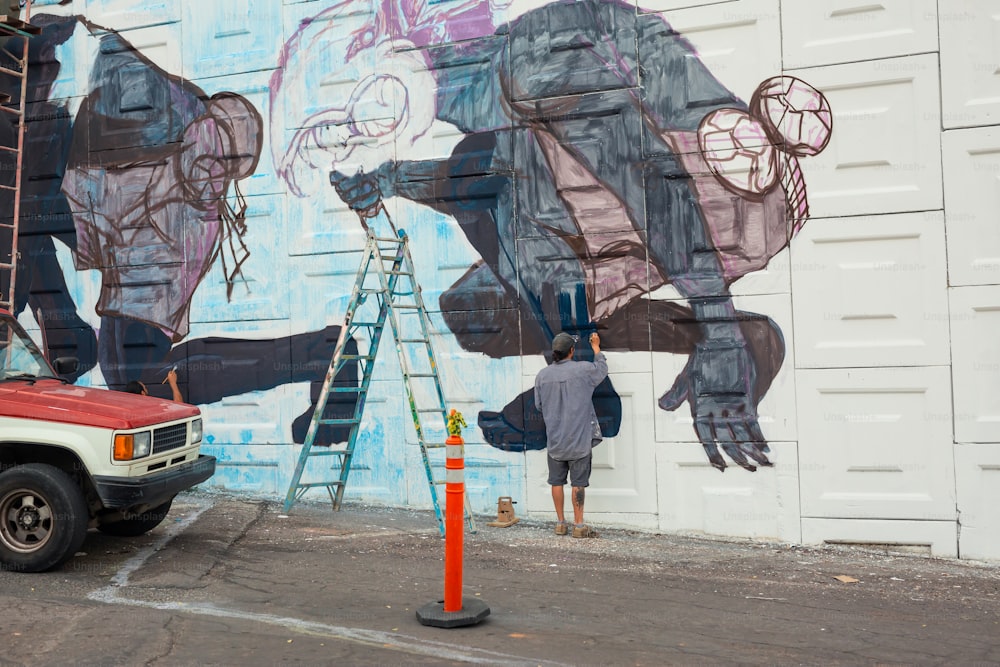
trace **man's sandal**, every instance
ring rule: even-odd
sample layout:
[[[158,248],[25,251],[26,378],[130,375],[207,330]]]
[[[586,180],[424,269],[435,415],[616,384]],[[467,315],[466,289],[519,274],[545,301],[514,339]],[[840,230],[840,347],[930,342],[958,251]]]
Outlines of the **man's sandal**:
[[[568,534],[568,525],[564,522],[557,522],[554,529],[555,534],[560,536]]]
[[[586,524],[581,526],[574,526],[572,533],[573,538],[599,538],[599,534]]]

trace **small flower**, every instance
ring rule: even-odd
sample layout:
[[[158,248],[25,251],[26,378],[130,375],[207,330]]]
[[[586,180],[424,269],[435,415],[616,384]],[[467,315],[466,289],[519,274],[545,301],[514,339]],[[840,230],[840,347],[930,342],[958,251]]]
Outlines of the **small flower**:
[[[467,426],[462,414],[453,408],[448,416],[447,425],[447,430],[450,436],[460,436],[462,428]]]

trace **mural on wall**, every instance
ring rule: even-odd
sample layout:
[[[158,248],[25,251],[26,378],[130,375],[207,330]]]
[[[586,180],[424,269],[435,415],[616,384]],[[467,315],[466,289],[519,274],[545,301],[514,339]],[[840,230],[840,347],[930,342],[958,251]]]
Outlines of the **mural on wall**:
[[[28,307],[41,324],[50,357],[72,354],[82,361],[77,377],[97,365],[108,387],[121,389],[131,380],[142,380],[155,395],[167,370],[177,368],[187,401],[205,404],[230,396],[292,382],[312,382],[314,403],[339,332],[339,327],[273,340],[214,338],[188,340],[191,297],[215,262],[221,263],[230,299],[250,256],[244,241],[247,205],[238,184],[255,171],[261,152],[263,123],[259,112],[242,96],[222,91],[210,96],[194,84],[166,72],[140,54],[122,35],[81,18],[40,15],[31,19],[43,32],[30,41],[29,94],[17,302]],[[72,39],[97,40],[97,54],[91,66],[87,93],[73,116],[67,100],[48,99],[61,68],[56,48]],[[72,250],[76,269],[100,271],[99,331],[92,330],[79,316],[56,257],[55,238]],[[310,406],[293,424],[293,435],[301,442],[314,408]],[[353,414],[353,404],[332,404],[328,416]],[[356,367],[347,367],[337,381],[357,383]],[[0,126],[12,146],[15,129],[6,119]],[[333,442],[345,436],[333,428],[325,436]],[[199,370],[196,378],[188,377],[188,366]]]
[[[800,159],[823,151],[832,133],[832,114],[824,95],[796,77],[777,77],[761,82],[748,104],[726,89],[701,62],[691,45],[658,15],[638,13],[632,5],[604,0],[550,3],[502,23],[502,5],[473,2],[438,4],[386,0],[357,29],[346,29],[359,10],[353,2],[337,3],[303,23],[286,44],[272,82],[272,141],[276,167],[294,195],[308,196],[327,173],[343,201],[358,212],[373,211],[385,198],[402,197],[453,217],[481,258],[439,300],[445,320],[461,347],[493,357],[547,354],[553,334],[564,330],[583,338],[596,329],[610,349],[687,354],[688,364],[657,402],[666,411],[688,402],[696,432],[712,465],[724,471],[727,457],[747,470],[771,464],[766,437],[758,422],[757,407],[783,364],[783,334],[769,317],[736,310],[728,288],[737,278],[762,268],[791,241],[809,215]],[[498,411],[481,411],[478,422],[487,443],[509,451],[544,448],[544,428],[529,390]],[[351,94],[321,110],[281,105],[291,86],[312,90],[329,80],[358,81]],[[451,124],[465,135],[446,158],[408,157],[436,121]],[[610,379],[595,391],[595,405],[605,437],[615,436],[621,423],[621,403]],[[651,292],[669,283],[687,304],[650,298]],[[283,137],[284,126],[299,128],[289,143]]]
[[[17,299],[41,323],[49,356],[77,355],[84,372],[116,389],[140,379],[156,393],[167,370],[177,367],[187,401],[207,405],[240,394],[309,381],[312,405],[289,407],[292,442],[302,442],[340,329],[337,325],[268,340],[231,336],[191,336],[192,299],[211,271],[222,272],[231,301],[248,294],[240,271],[255,261],[248,249],[248,203],[240,188],[268,157],[291,196],[320,197],[331,191],[362,215],[395,197],[455,222],[477,257],[439,297],[440,313],[459,347],[495,359],[548,355],[553,334],[565,330],[584,339],[596,329],[612,352],[664,352],[688,357],[676,380],[657,388],[659,408],[675,411],[686,402],[709,461],[718,469],[772,465],[756,410],[785,361],[783,334],[768,316],[736,310],[729,290],[734,280],[762,268],[790,242],[809,216],[801,160],[825,149],[833,119],[825,96],[797,77],[779,76],[761,82],[748,102],[737,97],[708,70],[691,45],[659,16],[610,0],[547,3],[513,17],[506,2],[386,0],[373,4],[351,0],[330,4],[299,24],[277,54],[270,89],[270,156],[262,155],[265,129],[261,113],[241,94],[207,91],[148,60],[123,35],[80,16],[33,15],[43,34],[32,39],[25,173]],[[505,395],[477,416],[484,440],[497,449],[515,452],[545,448],[544,427],[530,391]],[[71,251],[75,270],[100,275],[96,325],[82,320],[56,253],[61,244]],[[68,54],[92,51],[86,87],[77,101],[55,97]],[[624,410],[612,376],[599,386],[593,398],[604,436],[617,435]],[[353,396],[332,401],[326,417],[349,417],[354,411]],[[431,138],[444,125],[457,136],[441,151]],[[346,426],[322,431],[318,443],[344,441]],[[13,145],[14,125],[0,120],[0,140]],[[357,384],[357,367],[347,366],[337,382]],[[669,284],[681,298],[672,301],[653,294]],[[0,182],[13,177],[10,166],[0,169]],[[87,49],[66,48],[86,39]]]

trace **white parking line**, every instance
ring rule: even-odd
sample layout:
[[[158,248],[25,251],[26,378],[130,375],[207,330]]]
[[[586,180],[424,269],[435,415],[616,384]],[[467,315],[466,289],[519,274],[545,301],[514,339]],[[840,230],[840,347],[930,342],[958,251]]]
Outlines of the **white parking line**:
[[[89,599],[106,604],[142,607],[159,610],[242,620],[276,626],[302,634],[332,638],[389,650],[473,664],[498,665],[546,665],[561,666],[565,664],[471,647],[423,639],[399,633],[353,628],[309,621],[292,617],[257,613],[199,603],[195,604],[178,602],[154,602],[132,599],[119,594],[128,586],[129,577],[146,563],[148,559],[199,518],[202,513],[212,507],[210,503],[197,507],[180,521],[166,526],[161,537],[128,559],[111,579],[111,584],[88,594]]]

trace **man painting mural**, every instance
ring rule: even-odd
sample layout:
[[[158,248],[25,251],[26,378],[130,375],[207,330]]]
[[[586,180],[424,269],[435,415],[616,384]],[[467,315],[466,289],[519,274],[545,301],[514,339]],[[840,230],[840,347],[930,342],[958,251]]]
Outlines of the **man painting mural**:
[[[496,356],[545,352],[559,329],[585,336],[599,327],[627,333],[628,348],[687,353],[689,363],[658,402],[667,411],[689,402],[697,435],[714,467],[727,468],[722,453],[747,470],[771,464],[757,415],[758,404],[781,365],[784,350],[780,332],[768,318],[736,312],[728,287],[735,279],[760,268],[789,243],[809,213],[797,158],[821,151],[829,137],[830,113],[820,93],[790,76],[764,81],[749,105],[727,90],[702,64],[690,44],[659,17],[612,0],[552,3],[529,11],[489,35],[452,44],[416,43],[420,2],[402,3],[410,12],[383,5],[375,23],[358,30],[341,54],[346,66],[356,67],[378,53],[379,67],[347,106],[306,117],[289,150],[279,160],[291,185],[326,153],[333,161],[332,182],[352,209],[369,210],[385,197],[402,196],[454,217],[483,259],[440,299],[443,311],[463,347]],[[544,447],[544,428],[528,392],[497,413],[481,412],[479,422],[487,441],[504,449]],[[434,116],[466,133],[446,160],[396,160],[390,151],[413,144],[429,129],[424,92],[433,73]],[[351,115],[368,92],[403,85],[388,75],[394,65],[416,77],[391,121]],[[609,385],[593,399],[606,437],[617,432],[621,406]],[[307,23],[287,45],[283,60],[324,43],[328,36]],[[482,313],[481,330],[517,333],[479,339],[448,313]],[[669,283],[687,300],[687,307],[646,299],[648,292]],[[483,10],[462,6],[464,12],[445,16],[439,37]],[[476,303],[489,290],[503,294],[509,306],[483,310]],[[350,3],[340,3],[320,16],[346,12]],[[800,112],[814,112],[807,122]]]

